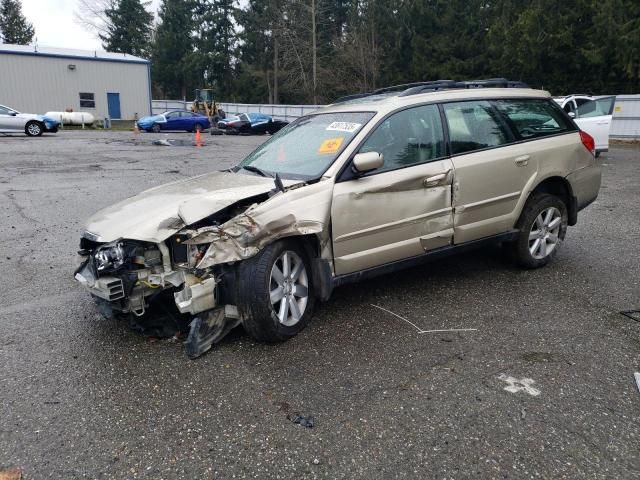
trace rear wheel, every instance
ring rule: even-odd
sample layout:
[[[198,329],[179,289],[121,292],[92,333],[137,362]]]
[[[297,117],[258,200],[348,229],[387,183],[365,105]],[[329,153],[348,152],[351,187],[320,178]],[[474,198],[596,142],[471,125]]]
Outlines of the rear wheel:
[[[44,126],[39,122],[35,121],[29,121],[25,126],[25,133],[29,136],[41,136],[44,130]]]
[[[315,302],[310,264],[309,260],[303,248],[293,241],[281,241],[268,246],[255,256],[241,263],[239,267],[239,283],[242,287],[238,293],[238,306],[241,313],[245,330],[258,341],[271,342],[283,341],[296,335],[306,326],[312,315]]]
[[[556,255],[565,237],[568,223],[568,215],[566,206],[562,200],[552,194],[535,194],[528,201],[517,225],[519,232],[518,237],[511,246],[511,252],[515,260],[521,267],[530,269],[542,267],[551,261]]]

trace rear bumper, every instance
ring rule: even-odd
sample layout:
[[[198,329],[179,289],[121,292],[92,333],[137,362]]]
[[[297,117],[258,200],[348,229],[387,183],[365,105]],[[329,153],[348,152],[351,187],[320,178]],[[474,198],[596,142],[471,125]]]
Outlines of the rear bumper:
[[[583,168],[572,173],[566,177],[570,184],[575,200],[576,210],[580,211],[596,200],[601,186],[601,170],[599,166],[594,164]]]

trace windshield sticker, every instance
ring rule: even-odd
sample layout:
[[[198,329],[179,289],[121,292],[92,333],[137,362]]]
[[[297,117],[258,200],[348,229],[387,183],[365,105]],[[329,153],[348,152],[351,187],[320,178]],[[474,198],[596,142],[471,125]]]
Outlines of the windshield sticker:
[[[321,144],[318,150],[318,154],[327,154],[334,153],[338,151],[342,143],[343,143],[344,137],[333,138],[327,139]]]
[[[339,131],[343,132],[352,133],[359,129],[363,125],[358,123],[344,122],[333,122],[325,129],[328,131]]]

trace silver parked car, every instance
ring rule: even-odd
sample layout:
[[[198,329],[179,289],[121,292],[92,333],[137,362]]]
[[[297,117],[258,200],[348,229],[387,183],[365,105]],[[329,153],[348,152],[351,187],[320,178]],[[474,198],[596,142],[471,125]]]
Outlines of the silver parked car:
[[[39,136],[45,132],[49,132],[53,133],[57,132],[60,122],[53,118],[41,115],[26,113],[21,113],[7,106],[0,105],[0,133],[13,133],[17,132],[24,133],[29,136]]]
[[[543,267],[556,256],[566,236],[568,226],[577,224],[578,212],[594,201],[600,188],[601,172],[594,159],[594,142],[546,93],[504,80],[467,82],[439,81],[391,88],[349,98],[290,123],[229,171],[211,173],[150,189],[105,209],[90,218],[80,240],[81,265],[74,275],[106,312],[144,317],[153,301],[168,295],[176,310],[192,317],[186,352],[193,357],[201,354],[239,323],[257,340],[270,342],[286,340],[301,331],[310,320],[317,300],[326,300],[338,285],[403,268],[491,242],[502,242],[518,264],[525,268]]]

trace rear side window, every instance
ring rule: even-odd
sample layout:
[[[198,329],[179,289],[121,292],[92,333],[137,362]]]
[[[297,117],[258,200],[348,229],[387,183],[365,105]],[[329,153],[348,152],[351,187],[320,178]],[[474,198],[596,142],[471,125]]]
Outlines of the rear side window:
[[[553,101],[542,99],[502,99],[493,101],[499,112],[504,115],[520,139],[528,139],[552,135],[569,131],[574,131],[575,127],[571,124],[558,106]]]
[[[507,127],[503,123],[488,101],[468,101],[447,104],[443,105],[448,125],[452,154],[459,154],[482,149],[500,146],[508,143],[513,140]]]

